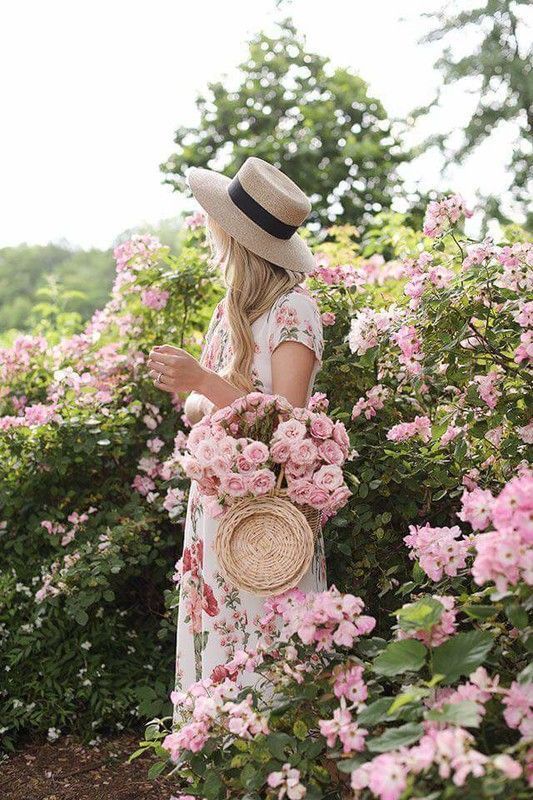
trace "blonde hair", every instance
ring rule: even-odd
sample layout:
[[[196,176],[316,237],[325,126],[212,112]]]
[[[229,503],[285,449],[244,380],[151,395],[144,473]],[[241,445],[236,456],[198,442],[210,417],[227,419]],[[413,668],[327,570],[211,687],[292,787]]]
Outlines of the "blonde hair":
[[[224,283],[226,287],[225,310],[230,332],[230,340],[233,352],[232,357],[220,374],[236,387],[248,392],[254,389],[251,372],[255,347],[252,329],[253,322],[272,307],[277,298],[301,283],[305,276],[300,272],[292,271],[276,265],[264,258],[255,254],[238,242],[207,214],[206,227],[207,240],[211,253],[211,264],[221,269]]]

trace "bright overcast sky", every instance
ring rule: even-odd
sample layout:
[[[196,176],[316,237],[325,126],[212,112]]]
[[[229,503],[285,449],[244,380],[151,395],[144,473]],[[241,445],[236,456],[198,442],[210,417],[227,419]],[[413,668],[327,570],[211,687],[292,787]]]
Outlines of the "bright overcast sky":
[[[158,165],[173,152],[173,135],[177,125],[197,122],[195,97],[211,81],[230,73],[245,56],[248,37],[271,23],[274,13],[274,0],[203,0],[199,3],[176,0],[14,0],[0,4],[0,100],[2,112],[0,159],[0,246],[64,240],[81,247],[108,247],[120,231],[173,216],[192,203],[163,184]],[[428,24],[419,13],[440,7],[443,0],[363,0],[294,0],[291,13],[309,48],[359,72],[392,116],[401,116],[430,97],[439,77],[432,69],[435,50],[415,43]],[[502,137],[453,175],[453,187],[470,199],[476,190],[495,190],[506,182],[503,165],[510,152]],[[438,158],[425,156],[405,171],[407,178],[421,181],[422,188],[440,187]],[[464,92],[449,101],[442,123],[460,129],[472,100]],[[408,19],[399,21],[402,12]]]

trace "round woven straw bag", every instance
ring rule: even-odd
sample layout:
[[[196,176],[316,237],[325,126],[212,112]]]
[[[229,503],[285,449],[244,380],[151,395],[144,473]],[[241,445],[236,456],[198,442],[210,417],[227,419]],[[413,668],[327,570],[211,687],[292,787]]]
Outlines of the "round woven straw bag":
[[[221,570],[229,582],[238,588],[260,596],[276,595],[296,586],[309,568],[313,557],[316,539],[320,529],[320,511],[307,505],[295,505],[287,496],[287,490],[280,488],[283,472],[282,468],[275,487],[265,496],[238,499],[222,517],[214,538],[214,546]]]

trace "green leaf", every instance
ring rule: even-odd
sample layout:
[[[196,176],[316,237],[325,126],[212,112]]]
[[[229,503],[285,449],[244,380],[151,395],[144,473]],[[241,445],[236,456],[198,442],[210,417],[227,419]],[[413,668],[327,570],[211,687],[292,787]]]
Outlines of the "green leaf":
[[[306,724],[303,720],[296,720],[293,726],[293,732],[296,737],[297,738],[302,741],[306,738],[308,732],[308,728]]]
[[[493,605],[479,605],[475,605],[467,606],[463,606],[463,611],[469,616],[475,619],[486,619],[496,615],[498,613],[498,609]]]
[[[423,735],[424,731],[422,724],[418,723],[407,723],[397,728],[393,728],[388,730],[380,736],[366,741],[367,749],[371,752],[375,752],[380,753],[389,751],[400,747],[409,745],[417,741]]]
[[[436,709],[428,711],[425,716],[426,719],[437,722],[445,722],[466,727],[479,727],[480,720],[481,718],[478,705],[473,701],[459,701],[452,704],[445,704],[442,709]]]
[[[223,783],[216,772],[213,770],[209,770],[202,787],[202,795],[208,800],[217,800],[221,795],[221,791],[223,788]]]
[[[388,712],[395,698],[387,697],[385,698],[380,698],[370,704],[359,712],[357,716],[357,722],[363,726],[370,725],[374,725],[388,718]]]
[[[148,771],[148,780],[152,780],[159,776],[163,772],[167,766],[165,762],[159,762],[152,765]]]
[[[344,773],[349,773],[353,771],[362,765],[367,759],[363,756],[356,756],[345,759],[339,759],[336,764],[338,771]]]
[[[89,619],[86,611],[82,609],[78,609],[75,614],[75,619],[77,623],[81,626],[85,626],[87,624],[88,620]]]
[[[417,602],[405,605],[395,613],[398,618],[400,627],[402,630],[407,632],[417,630],[429,631],[440,619],[444,610],[444,606],[439,601],[428,595],[419,599]]]
[[[420,642],[416,640],[403,640],[390,643],[385,649],[374,661],[374,671],[378,674],[388,676],[392,676],[409,671],[418,671],[424,664],[427,651],[425,646]]]
[[[285,761],[285,747],[293,741],[289,735],[283,732],[274,732],[267,735],[265,741],[267,747],[270,753],[276,758],[282,761]]]
[[[257,767],[252,764],[247,764],[240,773],[240,780],[244,787],[251,790],[257,789],[264,784],[264,777],[261,771],[258,770]]]
[[[524,608],[516,604],[508,605],[505,610],[507,617],[513,626],[520,629],[527,627],[528,623],[528,617],[527,613]]]
[[[445,676],[445,682],[453,682],[461,676],[468,676],[483,663],[494,642],[492,637],[489,633],[480,631],[473,631],[457,634],[433,650],[433,674],[439,673]]]
[[[418,701],[424,697],[430,695],[430,690],[422,687],[411,687],[408,691],[404,692],[396,697],[388,710],[388,717],[398,711],[404,706]]]

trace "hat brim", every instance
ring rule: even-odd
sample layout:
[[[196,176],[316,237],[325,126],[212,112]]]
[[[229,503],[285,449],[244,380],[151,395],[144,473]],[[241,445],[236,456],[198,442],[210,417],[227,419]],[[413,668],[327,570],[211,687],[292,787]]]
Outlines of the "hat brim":
[[[191,167],[187,175],[187,182],[195,198],[209,215],[228,233],[252,252],[283,268],[297,272],[310,273],[316,271],[316,262],[313,253],[303,238],[296,231],[288,240],[278,239],[265,231],[236,206],[231,199],[227,190],[231,179],[221,173],[201,167]]]

